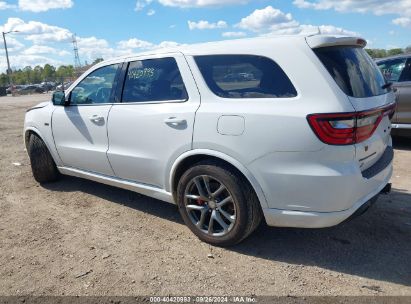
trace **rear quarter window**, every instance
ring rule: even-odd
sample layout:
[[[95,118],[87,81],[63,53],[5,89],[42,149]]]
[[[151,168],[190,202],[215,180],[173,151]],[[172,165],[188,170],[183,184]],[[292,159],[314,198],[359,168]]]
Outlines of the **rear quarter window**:
[[[268,58],[260,56],[244,55],[210,55],[208,56],[196,56],[195,60],[200,70],[205,81],[212,92],[216,95],[223,98],[290,98],[298,95],[295,88],[286,74],[275,62]]]

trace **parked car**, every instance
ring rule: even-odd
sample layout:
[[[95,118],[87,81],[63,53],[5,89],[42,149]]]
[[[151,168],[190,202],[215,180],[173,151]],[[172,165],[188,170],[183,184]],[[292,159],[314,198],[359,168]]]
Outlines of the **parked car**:
[[[63,91],[67,89],[71,86],[72,82],[66,82],[64,83],[63,83],[59,85],[56,87],[56,91]]]
[[[16,90],[18,94],[28,94],[39,93],[43,93],[46,91],[39,85],[25,85]]]
[[[56,86],[57,85],[53,82],[42,82],[39,86],[45,91],[50,91],[54,90],[54,89]]]
[[[259,38],[181,47],[174,50],[162,50],[105,61],[93,67],[77,80],[68,91],[54,93],[52,102],[45,102],[29,110],[25,118],[25,141],[34,177],[40,183],[56,181],[60,173],[88,179],[138,192],[165,201],[177,204],[184,222],[202,241],[221,246],[234,245],[250,235],[263,218],[269,226],[316,228],[333,226],[364,212],[377,198],[381,191],[388,191],[392,170],[393,151],[390,132],[396,97],[389,89],[381,72],[364,50],[365,40],[354,37],[314,36]],[[251,69],[258,71],[248,85],[233,79],[231,85],[218,83],[231,70]]]
[[[406,136],[411,137],[411,54],[406,54],[404,55],[400,55],[377,60],[377,64],[382,71],[388,82],[391,82],[394,91],[397,97],[397,109],[396,114],[393,119],[393,134],[396,135]]]
[[[17,91],[24,87],[23,85],[12,85],[14,86],[9,86],[6,90],[7,94],[12,94],[13,89],[15,91]]]

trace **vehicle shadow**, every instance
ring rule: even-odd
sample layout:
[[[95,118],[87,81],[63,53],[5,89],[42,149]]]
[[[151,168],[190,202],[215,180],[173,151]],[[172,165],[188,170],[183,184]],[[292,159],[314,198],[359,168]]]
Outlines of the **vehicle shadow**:
[[[411,151],[411,138],[397,136],[393,136],[393,145],[394,149],[400,150]]]
[[[378,280],[386,281],[411,286],[411,194],[405,190],[395,189],[390,195],[383,195],[375,205],[364,215],[335,227],[320,229],[308,229],[274,228],[262,224],[250,237],[240,244],[227,249],[238,253],[262,259],[282,262],[296,265],[313,266],[347,274]],[[45,186],[48,190],[66,192],[81,191],[124,206],[153,215],[179,224],[183,224],[176,206],[128,191],[73,177],[63,177],[62,181]]]
[[[315,266],[338,272],[411,286],[411,194],[404,190],[394,188],[392,193],[388,195],[382,195],[374,206],[361,216],[334,227],[319,229],[307,229],[273,228],[262,225],[249,239],[232,249],[240,253],[270,260],[274,260],[298,265]]]
[[[63,175],[60,181],[53,183],[41,185],[45,188],[52,191],[63,192],[71,192],[80,191],[123,206],[147,213],[157,217],[165,219],[180,224],[184,224],[176,206],[172,204],[155,199],[130,191],[106,185],[92,181]]]

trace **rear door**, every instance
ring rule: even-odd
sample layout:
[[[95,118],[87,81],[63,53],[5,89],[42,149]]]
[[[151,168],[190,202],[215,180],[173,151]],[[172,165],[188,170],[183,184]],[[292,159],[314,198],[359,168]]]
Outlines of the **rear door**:
[[[108,134],[110,142],[108,153],[108,158],[117,177],[127,180],[158,187],[162,189],[167,188],[166,178],[176,158],[192,148],[192,139],[195,114],[200,105],[200,96],[190,70],[184,57],[181,53],[175,53],[154,57],[150,56],[138,57],[128,63],[123,71],[124,87],[121,96],[122,103],[114,104],[110,112],[108,124]]]
[[[378,109],[386,107],[395,102],[395,97],[392,91],[385,86],[386,82],[381,72],[375,63],[368,55],[363,48],[365,41],[355,39],[353,44],[319,47],[314,49],[314,51],[343,92],[344,92],[356,111],[364,113],[364,118],[357,120],[357,124],[360,128],[363,124],[365,127],[376,122],[377,128],[371,137],[366,140],[356,144],[356,157],[360,164],[361,169],[364,170],[370,167],[378,161],[391,143],[390,131],[391,123],[389,115],[385,115],[381,118]]]

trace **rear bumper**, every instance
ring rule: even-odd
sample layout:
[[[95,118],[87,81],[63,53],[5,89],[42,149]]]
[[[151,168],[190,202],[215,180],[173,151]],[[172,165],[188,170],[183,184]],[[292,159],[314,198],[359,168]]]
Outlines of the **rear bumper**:
[[[334,226],[339,224],[350,218],[353,215],[362,208],[366,209],[368,203],[372,200],[377,198],[379,194],[387,185],[392,175],[393,170],[391,162],[385,169],[379,172],[375,177],[383,181],[375,189],[359,200],[350,208],[344,211],[332,212],[309,212],[274,209],[265,209],[263,210],[266,221],[269,226],[282,227],[309,228],[322,228]]]

